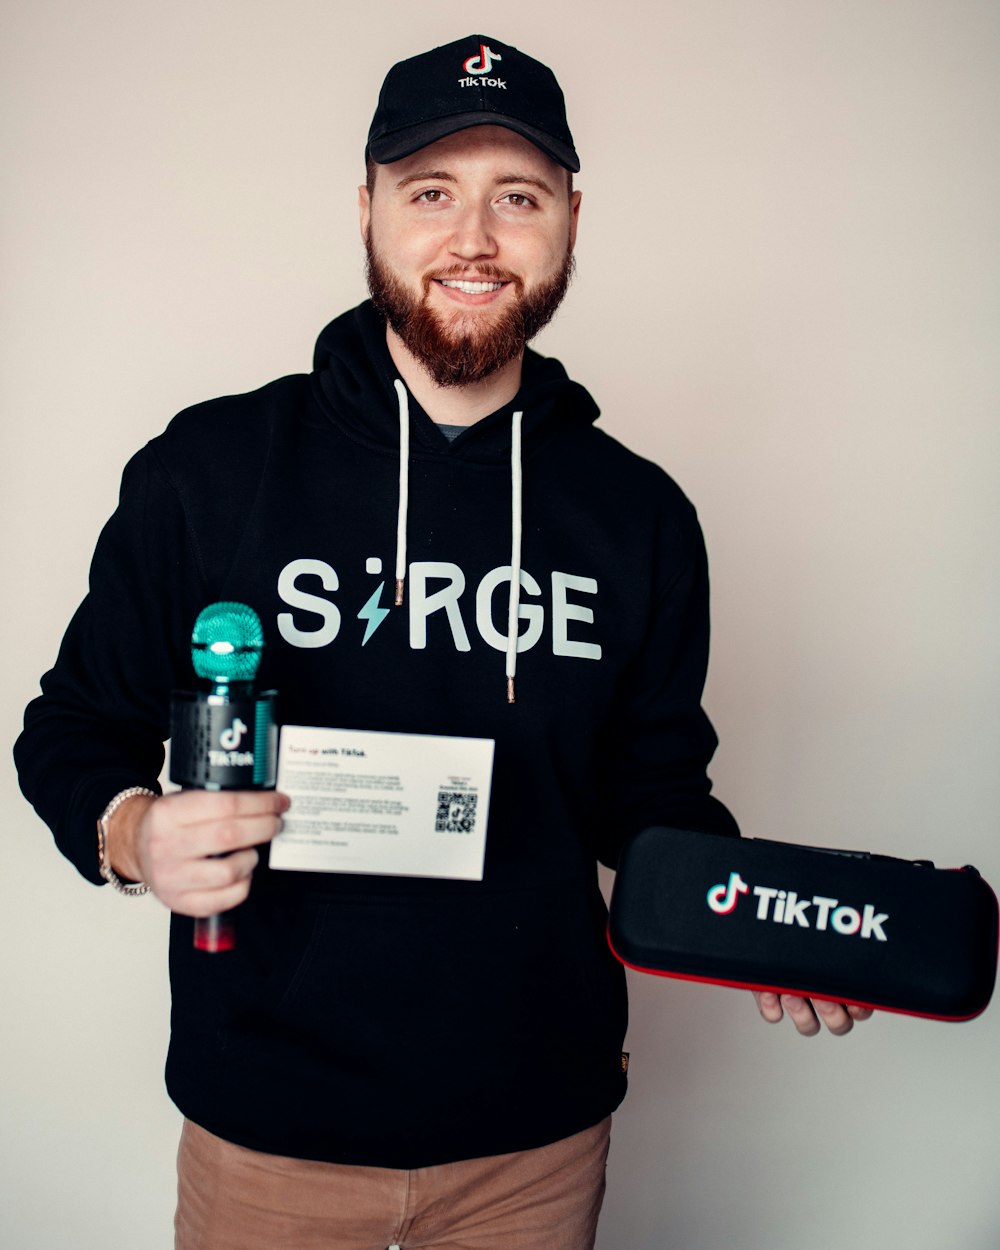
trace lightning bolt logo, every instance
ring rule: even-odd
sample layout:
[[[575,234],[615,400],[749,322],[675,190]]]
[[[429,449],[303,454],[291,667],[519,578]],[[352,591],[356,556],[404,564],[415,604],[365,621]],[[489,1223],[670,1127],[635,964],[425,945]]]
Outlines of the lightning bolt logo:
[[[384,585],[384,580],[379,585],[357,615],[357,619],[366,621],[366,629],[362,642],[362,646],[366,645],[378,628],[389,614],[389,609],[380,607],[379,602]]]

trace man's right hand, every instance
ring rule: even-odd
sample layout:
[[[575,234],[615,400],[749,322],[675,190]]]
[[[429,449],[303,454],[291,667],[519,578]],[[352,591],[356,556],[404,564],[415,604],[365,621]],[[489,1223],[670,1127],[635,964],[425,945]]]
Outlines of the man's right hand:
[[[112,868],[120,877],[147,882],[156,896],[173,912],[192,917],[205,917],[226,911],[243,902],[249,892],[251,877],[260,857],[255,847],[270,841],[282,828],[281,816],[291,802],[282,792],[261,790],[217,792],[186,790],[155,798],[138,796],[123,803],[109,821],[107,851]]]

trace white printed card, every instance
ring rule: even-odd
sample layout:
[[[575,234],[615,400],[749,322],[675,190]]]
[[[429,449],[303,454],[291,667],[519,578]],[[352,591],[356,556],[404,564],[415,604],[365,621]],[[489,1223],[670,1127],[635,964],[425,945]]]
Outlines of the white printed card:
[[[284,829],[270,845],[270,867],[274,869],[482,880],[494,750],[494,740],[337,729],[285,725],[280,732],[277,787],[293,800],[284,817]]]

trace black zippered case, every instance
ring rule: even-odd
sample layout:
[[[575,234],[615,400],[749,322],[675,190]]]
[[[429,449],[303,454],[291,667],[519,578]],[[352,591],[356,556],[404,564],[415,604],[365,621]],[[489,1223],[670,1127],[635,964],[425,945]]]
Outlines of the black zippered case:
[[[907,861],[886,856],[653,827],[636,834],[623,848],[612,893],[608,931],[611,950],[622,963],[641,972],[752,989],[790,993],[943,1020],[966,1020],[980,1014],[989,1002],[997,973],[998,905],[994,892],[973,867],[943,870],[925,861]]]

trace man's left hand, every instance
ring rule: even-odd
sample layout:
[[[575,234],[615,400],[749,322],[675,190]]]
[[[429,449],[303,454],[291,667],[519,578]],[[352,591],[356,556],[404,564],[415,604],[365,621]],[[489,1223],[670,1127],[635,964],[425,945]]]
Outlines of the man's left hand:
[[[760,1015],[768,1023],[778,1023],[786,1013],[802,1036],[813,1036],[821,1032],[821,1022],[834,1036],[841,1036],[851,1031],[855,1022],[869,1019],[873,1013],[872,1009],[822,1000],[813,1000],[801,996],[762,991],[753,991]]]

